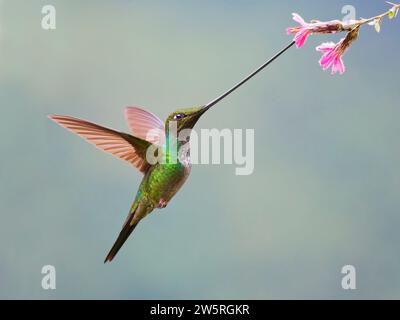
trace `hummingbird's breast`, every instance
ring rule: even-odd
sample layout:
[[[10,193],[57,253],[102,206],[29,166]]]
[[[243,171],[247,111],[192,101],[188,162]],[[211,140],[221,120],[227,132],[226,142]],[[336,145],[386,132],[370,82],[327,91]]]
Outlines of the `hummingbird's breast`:
[[[183,161],[179,161],[176,163],[157,164],[150,168],[143,180],[139,190],[142,194],[146,194],[147,198],[151,201],[154,207],[160,207],[160,203],[164,203],[163,208],[177,192],[187,180],[191,170],[190,158]]]

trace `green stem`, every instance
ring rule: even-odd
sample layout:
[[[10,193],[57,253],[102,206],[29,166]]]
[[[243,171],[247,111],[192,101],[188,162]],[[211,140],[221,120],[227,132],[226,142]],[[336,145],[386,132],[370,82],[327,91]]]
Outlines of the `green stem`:
[[[372,17],[368,19],[364,19],[356,21],[355,23],[351,25],[351,29],[358,27],[376,20],[381,20],[387,16],[391,13],[393,8],[400,10],[400,4],[396,4],[391,2],[385,1],[389,4],[393,6],[391,9],[379,15]]]

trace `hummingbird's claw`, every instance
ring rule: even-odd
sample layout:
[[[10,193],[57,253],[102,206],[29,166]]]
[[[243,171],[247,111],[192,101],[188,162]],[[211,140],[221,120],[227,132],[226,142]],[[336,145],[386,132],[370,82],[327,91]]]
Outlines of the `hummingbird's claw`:
[[[166,207],[168,203],[168,202],[163,199],[160,199],[159,203],[157,207],[157,208],[161,209]]]

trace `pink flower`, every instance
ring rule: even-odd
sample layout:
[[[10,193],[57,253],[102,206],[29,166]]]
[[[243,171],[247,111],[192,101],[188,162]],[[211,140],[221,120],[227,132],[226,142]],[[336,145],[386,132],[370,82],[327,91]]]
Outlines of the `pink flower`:
[[[338,72],[342,75],[345,71],[345,66],[342,57],[349,48],[353,42],[358,38],[359,28],[356,28],[348,33],[346,37],[341,39],[337,44],[331,42],[323,43],[315,49],[318,51],[323,52],[323,55],[319,62],[319,63],[325,71],[332,66],[332,74],[336,74]]]
[[[319,62],[325,71],[332,65],[332,74],[338,72],[342,75],[345,71],[345,66],[342,59],[343,51],[342,53],[339,49],[344,38],[337,44],[330,42],[324,43],[316,48],[317,51],[323,52],[323,55]]]
[[[294,40],[298,48],[302,47],[307,39],[311,32],[309,28],[309,24],[307,24],[301,16],[296,13],[293,13],[293,20],[299,23],[300,25],[301,26],[291,27],[287,28],[286,33],[289,35],[293,33],[296,33]]]
[[[294,27],[290,27],[286,29],[288,35],[295,33],[294,41],[295,41],[297,47],[299,48],[303,46],[309,35],[318,33],[322,34],[339,32],[344,30],[344,26],[342,22],[338,20],[328,21],[329,22],[313,21],[310,23],[306,23],[302,17],[298,13],[293,13],[293,20],[299,23],[301,25]]]

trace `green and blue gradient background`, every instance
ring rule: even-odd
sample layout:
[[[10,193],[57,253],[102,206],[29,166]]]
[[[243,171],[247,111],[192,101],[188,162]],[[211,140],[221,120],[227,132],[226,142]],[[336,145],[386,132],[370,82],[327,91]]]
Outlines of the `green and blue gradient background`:
[[[196,165],[187,183],[165,210],[156,211],[142,222],[113,263],[104,265],[102,260],[117,236],[142,176],[124,163],[97,150],[48,120],[45,115],[52,113],[72,115],[115,128],[127,130],[122,111],[126,105],[142,105],[164,118],[175,108],[202,104],[215,97],[289,42],[284,29],[291,24],[291,12],[298,12],[306,18],[331,19],[341,17],[341,7],[346,4],[355,5],[358,16],[367,17],[387,9],[384,1],[51,1],[4,0],[0,7],[0,142],[1,146],[0,187],[0,298],[28,298],[239,299],[317,298],[321,299],[400,298],[400,146],[398,64],[400,20],[384,23],[380,36],[368,25],[344,59],[348,70],[343,76],[332,76],[318,67],[319,54],[313,49],[320,43],[340,36],[310,38],[303,50],[292,49],[269,68],[202,118],[196,128],[254,128],[256,137],[255,172],[250,176],[234,176],[234,165]],[[352,263],[357,269],[357,291],[341,290],[341,266]],[[41,7],[52,3],[57,9],[57,31],[41,30]],[[44,291],[41,287],[41,267],[47,264],[55,265],[57,272],[57,290]]]

